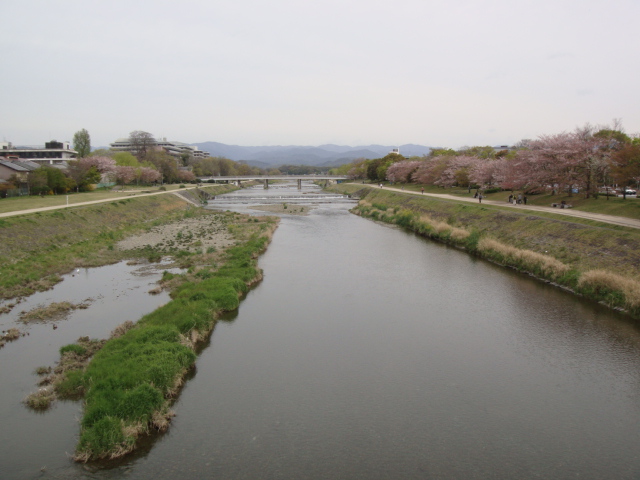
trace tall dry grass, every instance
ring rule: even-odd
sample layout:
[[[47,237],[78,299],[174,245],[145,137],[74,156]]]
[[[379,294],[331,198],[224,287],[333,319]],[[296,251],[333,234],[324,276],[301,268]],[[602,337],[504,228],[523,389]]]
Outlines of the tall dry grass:
[[[424,214],[420,216],[420,221],[429,226],[439,235],[449,235],[451,239],[457,241],[461,241],[470,236],[470,232],[465,229],[457,227],[454,227],[445,222],[438,221],[427,215]]]
[[[628,308],[636,309],[640,307],[640,282],[631,278],[626,277],[603,270],[590,270],[581,275],[578,281],[578,287],[592,289],[597,293],[616,292],[620,292],[624,295],[625,303]]]
[[[556,279],[560,278],[570,270],[570,267],[553,257],[529,250],[519,249],[490,238],[484,237],[478,243],[478,250],[491,258],[496,258],[503,263],[514,266],[544,276],[545,278]]]

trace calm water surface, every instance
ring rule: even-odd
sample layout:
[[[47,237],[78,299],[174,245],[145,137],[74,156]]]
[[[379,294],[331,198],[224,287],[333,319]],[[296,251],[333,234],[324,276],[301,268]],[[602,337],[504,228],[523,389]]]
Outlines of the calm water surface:
[[[47,477],[165,479],[184,478],[305,478],[316,479],[461,478],[640,478],[640,330],[625,318],[529,278],[472,258],[461,252],[349,214],[346,205],[322,204],[306,217],[284,216],[267,252],[260,258],[265,280],[248,294],[237,312],[220,322],[197,360],[197,368],[173,408],[177,414],[167,434],[154,437],[139,452],[121,462],[86,469],[60,457],[75,444],[78,424],[50,425],[50,414],[38,416],[41,436],[61,434],[61,445],[51,444],[50,458],[57,458],[42,476]],[[27,474],[8,478],[41,478],[38,464]],[[257,192],[245,189],[233,195],[247,198]],[[70,404],[71,415],[79,415],[80,406]]]

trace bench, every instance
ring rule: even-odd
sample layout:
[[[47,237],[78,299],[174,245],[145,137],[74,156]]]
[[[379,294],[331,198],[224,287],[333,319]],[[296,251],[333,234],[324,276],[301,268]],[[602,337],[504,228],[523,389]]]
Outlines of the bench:
[[[561,203],[552,203],[551,206],[555,208],[572,208],[572,206],[571,204]]]

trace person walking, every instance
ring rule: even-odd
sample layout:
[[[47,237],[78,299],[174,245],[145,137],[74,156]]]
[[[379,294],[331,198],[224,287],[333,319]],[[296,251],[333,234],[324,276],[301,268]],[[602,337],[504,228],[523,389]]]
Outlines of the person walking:
[[[523,202],[525,206],[527,203],[527,198],[525,194],[523,197]]]
[[[422,186],[421,190],[421,194],[424,194],[424,189]]]
[[[483,195],[481,194],[482,193],[478,194],[479,203],[483,203],[482,202]]]

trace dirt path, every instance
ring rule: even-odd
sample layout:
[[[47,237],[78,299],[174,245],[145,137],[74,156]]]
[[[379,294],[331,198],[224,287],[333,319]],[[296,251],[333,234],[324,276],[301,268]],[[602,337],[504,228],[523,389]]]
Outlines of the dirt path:
[[[623,226],[640,229],[640,220],[617,216],[586,212],[572,209],[563,209],[548,207],[529,205],[519,205],[501,201],[482,199],[482,205],[491,205],[520,210],[537,211],[582,218]],[[384,186],[383,189],[405,194],[430,196],[450,200],[474,203],[479,203],[478,199],[470,197],[462,197],[446,194],[423,193]]]

